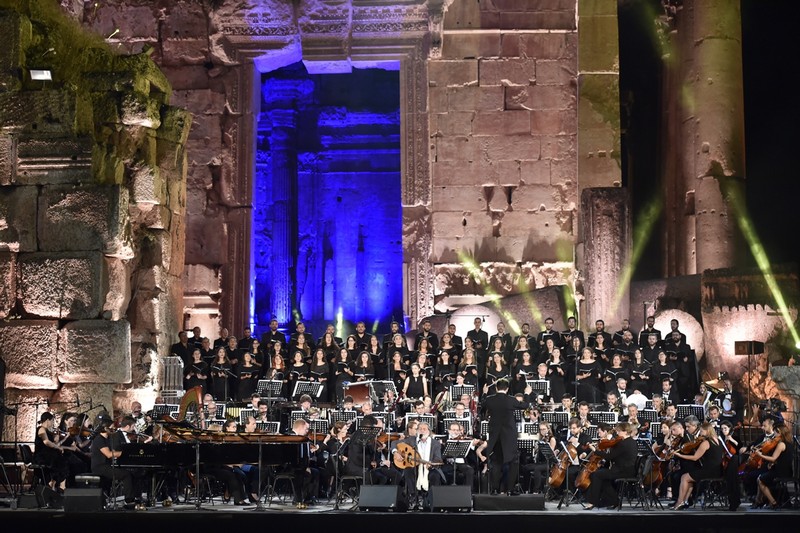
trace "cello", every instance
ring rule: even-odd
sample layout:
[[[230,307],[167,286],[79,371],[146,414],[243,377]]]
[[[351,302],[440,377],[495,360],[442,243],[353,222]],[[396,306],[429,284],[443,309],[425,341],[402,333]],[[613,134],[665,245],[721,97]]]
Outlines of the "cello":
[[[548,479],[548,485],[555,489],[559,487],[563,484],[569,467],[578,457],[578,451],[572,444],[568,444],[565,451],[560,451],[556,462],[551,469]]]
[[[591,483],[591,474],[599,469],[604,459],[602,455],[597,454],[594,450],[590,455],[585,466],[581,470],[575,481],[575,487],[583,491],[587,490]],[[600,440],[597,445],[599,450],[604,451],[614,447],[621,442],[622,442],[623,438],[614,438],[616,439],[604,440]]]

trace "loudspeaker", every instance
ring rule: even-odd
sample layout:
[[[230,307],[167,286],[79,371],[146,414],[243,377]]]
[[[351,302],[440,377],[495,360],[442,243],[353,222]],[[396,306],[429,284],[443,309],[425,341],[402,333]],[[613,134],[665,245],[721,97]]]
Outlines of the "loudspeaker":
[[[401,487],[396,485],[362,485],[360,489],[358,508],[363,511],[390,511],[401,512],[406,511],[406,503],[402,496]]]
[[[28,494],[21,494],[19,497],[19,502],[18,507],[22,509],[36,509],[40,508],[38,498],[36,494],[26,493]]]
[[[764,352],[764,343],[757,341],[735,341],[735,355],[753,355],[760,354]]]
[[[534,494],[511,496],[497,495],[475,494],[473,497],[473,510],[492,511],[520,510],[531,511],[544,510],[545,506],[544,494]]]
[[[472,500],[471,487],[464,485],[441,485],[431,487],[430,495],[432,512],[443,512],[447,511],[454,512],[469,512],[472,508]]]
[[[102,489],[98,488],[69,488],[65,490],[64,499],[64,512],[98,512],[103,510],[103,496]]]
[[[63,507],[63,497],[61,496],[47,485],[37,485],[34,489],[34,491],[37,502],[38,508],[47,508],[54,509]]]

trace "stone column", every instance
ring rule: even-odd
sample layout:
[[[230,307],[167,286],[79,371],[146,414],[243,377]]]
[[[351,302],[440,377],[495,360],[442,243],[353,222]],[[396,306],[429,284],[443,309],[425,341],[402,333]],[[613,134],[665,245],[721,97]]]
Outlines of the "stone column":
[[[616,188],[591,188],[583,190],[581,198],[581,222],[585,251],[583,272],[585,280],[584,285],[586,300],[584,327],[591,330],[596,320],[601,319],[605,321],[607,331],[613,331],[621,325],[621,319],[628,317],[630,304],[629,289],[625,269],[629,267],[631,258],[631,213],[629,196],[626,189]]]
[[[268,112],[272,125],[272,132],[270,138],[270,146],[272,158],[272,175],[274,207],[273,224],[272,309],[279,323],[284,324],[292,321],[292,312],[295,307],[294,286],[295,258],[297,251],[297,159],[296,136],[296,111],[288,109],[275,109]]]

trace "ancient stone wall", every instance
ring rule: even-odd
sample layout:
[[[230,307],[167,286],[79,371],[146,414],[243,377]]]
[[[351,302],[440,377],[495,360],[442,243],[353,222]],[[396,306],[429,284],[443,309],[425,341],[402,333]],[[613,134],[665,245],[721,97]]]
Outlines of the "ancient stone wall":
[[[101,404],[110,411],[125,401],[130,389],[154,395],[158,385],[157,361],[167,353],[179,323],[182,294],[185,200],[185,145],[191,119],[185,112],[169,106],[170,85],[146,53],[121,57],[49,4],[33,2],[0,2],[0,33],[9,39],[0,51],[0,272],[0,354],[6,365],[5,402],[19,407],[17,419],[6,417],[6,436],[16,421],[19,440],[33,440],[33,418],[47,408],[60,412],[79,406],[81,411]],[[32,68],[50,70],[52,81],[31,80]]]

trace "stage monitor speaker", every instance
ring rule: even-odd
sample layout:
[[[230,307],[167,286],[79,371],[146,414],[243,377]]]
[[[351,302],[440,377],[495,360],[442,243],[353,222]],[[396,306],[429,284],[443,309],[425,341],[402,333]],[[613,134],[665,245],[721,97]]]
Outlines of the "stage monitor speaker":
[[[432,512],[469,512],[472,508],[472,500],[471,487],[458,485],[441,485],[439,486],[432,486],[430,494],[431,498],[431,508]]]
[[[64,511],[68,513],[71,512],[98,512],[103,510],[103,494],[101,488],[89,487],[91,488],[69,488],[65,490],[64,499]]]
[[[63,507],[63,497],[61,496],[47,485],[37,485],[34,489],[34,493],[36,497],[38,507],[41,508],[57,509]]]
[[[388,511],[401,512],[406,510],[406,505],[401,493],[402,487],[395,485],[362,485],[360,489],[358,508],[362,511],[371,511],[386,512]]]
[[[522,511],[540,511],[545,509],[545,502],[544,495],[540,494],[532,494],[512,496],[476,494],[473,497],[473,509],[477,511],[513,511],[517,510]]]
[[[735,355],[755,355],[764,353],[764,343],[757,341],[735,341]]]

